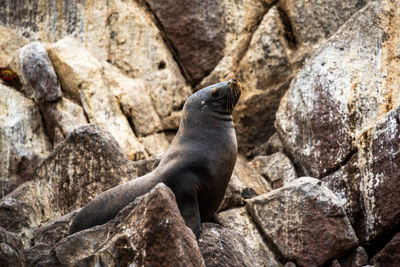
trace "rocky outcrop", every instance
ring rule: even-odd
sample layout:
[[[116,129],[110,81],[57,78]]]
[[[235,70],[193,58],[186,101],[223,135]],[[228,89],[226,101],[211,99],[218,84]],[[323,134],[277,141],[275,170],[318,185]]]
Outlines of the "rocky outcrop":
[[[0,201],[0,217],[4,219],[0,221],[1,226],[10,231],[21,233],[25,247],[29,244],[35,228],[45,221],[68,213],[84,205],[97,194],[120,183],[125,182],[134,177],[135,171],[129,164],[127,158],[121,151],[116,141],[99,127],[94,125],[80,127],[72,132],[37,169],[35,179],[23,184]]]
[[[45,128],[41,119],[39,110],[35,105],[33,101],[27,98],[21,93],[6,85],[0,84],[0,88],[1,92],[0,97],[0,120],[1,124],[0,131],[0,165],[0,197],[2,197],[10,192],[20,184],[33,178],[35,169],[50,152],[51,146],[49,141],[45,133]]]
[[[159,184],[147,194],[138,198],[120,212],[114,220],[104,225],[94,227],[77,233],[62,240],[54,247],[55,255],[60,263],[66,265],[93,265],[99,262],[107,266],[127,266],[131,264],[142,266],[205,266],[193,232],[185,224],[180,214],[172,191],[163,184]]]
[[[16,234],[9,232],[0,226],[0,266],[16,266],[21,267],[26,266],[25,253],[24,255],[23,247],[22,243],[20,239]]]
[[[327,262],[337,255],[344,254],[348,252],[358,244],[358,239],[348,219],[342,206],[334,194],[321,184],[319,180],[307,177],[296,179],[296,180],[279,189],[252,199],[248,203],[247,207],[255,221],[269,241],[271,246],[281,254],[285,261],[294,261],[300,266],[307,266],[314,265],[319,266]]]

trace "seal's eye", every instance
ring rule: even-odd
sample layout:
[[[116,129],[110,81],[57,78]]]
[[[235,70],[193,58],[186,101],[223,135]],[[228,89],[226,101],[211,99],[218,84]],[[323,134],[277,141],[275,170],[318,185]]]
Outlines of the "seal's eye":
[[[218,89],[220,88],[214,88],[211,92],[211,96],[216,99],[217,98],[219,98],[221,94],[220,90]]]

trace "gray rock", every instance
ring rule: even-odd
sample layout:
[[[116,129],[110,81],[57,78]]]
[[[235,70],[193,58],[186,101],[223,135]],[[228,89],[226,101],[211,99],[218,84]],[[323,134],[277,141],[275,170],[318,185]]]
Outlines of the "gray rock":
[[[16,234],[9,232],[5,229],[0,226],[0,266],[16,266],[21,267],[25,266],[25,255],[23,249],[23,245],[20,238]]]

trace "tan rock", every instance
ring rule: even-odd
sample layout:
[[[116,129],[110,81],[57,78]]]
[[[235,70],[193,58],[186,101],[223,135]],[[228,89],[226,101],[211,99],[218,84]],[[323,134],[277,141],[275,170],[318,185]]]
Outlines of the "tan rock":
[[[118,101],[113,94],[112,88],[107,83],[109,75],[113,75],[113,73],[108,73],[101,63],[89,54],[87,50],[80,48],[78,43],[70,38],[68,38],[51,45],[48,49],[49,54],[64,89],[66,93],[82,104],[85,113],[89,122],[98,124],[108,130],[119,143],[129,159],[140,159],[147,155],[144,148],[139,142],[133,132],[127,119],[120,108]],[[122,89],[116,91],[120,92]]]
[[[229,228],[233,231],[237,232],[244,238],[248,248],[252,251],[253,255],[257,258],[259,263],[263,266],[268,267],[275,267],[282,266],[276,258],[276,257],[268,246],[264,242],[262,237],[258,231],[250,216],[248,214],[245,207],[241,207],[224,211],[218,214],[218,221],[224,226]]]
[[[8,27],[6,27],[0,26],[0,66],[5,66],[10,62],[12,57],[16,54],[17,50],[26,44],[26,40],[18,35],[15,31]]]
[[[145,146],[148,153],[150,155],[164,154],[167,150],[169,146],[169,142],[166,138],[164,133],[154,133],[156,134],[149,135],[145,137],[139,137],[139,141]]]
[[[22,93],[18,92],[13,88],[0,84],[0,107],[0,153],[1,155],[0,160],[0,198],[10,192],[20,184],[25,181],[32,180],[35,169],[49,153],[51,149],[50,143],[46,135],[40,112],[31,99],[26,98]]]
[[[245,200],[268,192],[272,189],[268,182],[242,159],[238,158],[231,178],[226,190],[224,198],[218,210],[224,210],[235,206],[239,206],[244,204]]]
[[[294,167],[291,161],[281,152],[278,152],[268,156],[258,156],[251,161],[249,165],[258,171],[263,177],[267,179],[274,189],[281,187],[287,183],[292,181],[297,178],[297,175]]]

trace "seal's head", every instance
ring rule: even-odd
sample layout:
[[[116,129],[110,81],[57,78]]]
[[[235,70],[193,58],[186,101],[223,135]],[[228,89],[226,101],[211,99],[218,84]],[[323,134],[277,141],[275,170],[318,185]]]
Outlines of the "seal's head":
[[[229,80],[229,81],[216,84],[206,87],[198,91],[194,94],[186,101],[185,108],[186,110],[195,109],[200,110],[203,112],[212,112],[225,115],[231,115],[234,107],[238,101],[241,94],[241,87],[239,82],[234,79]]]

